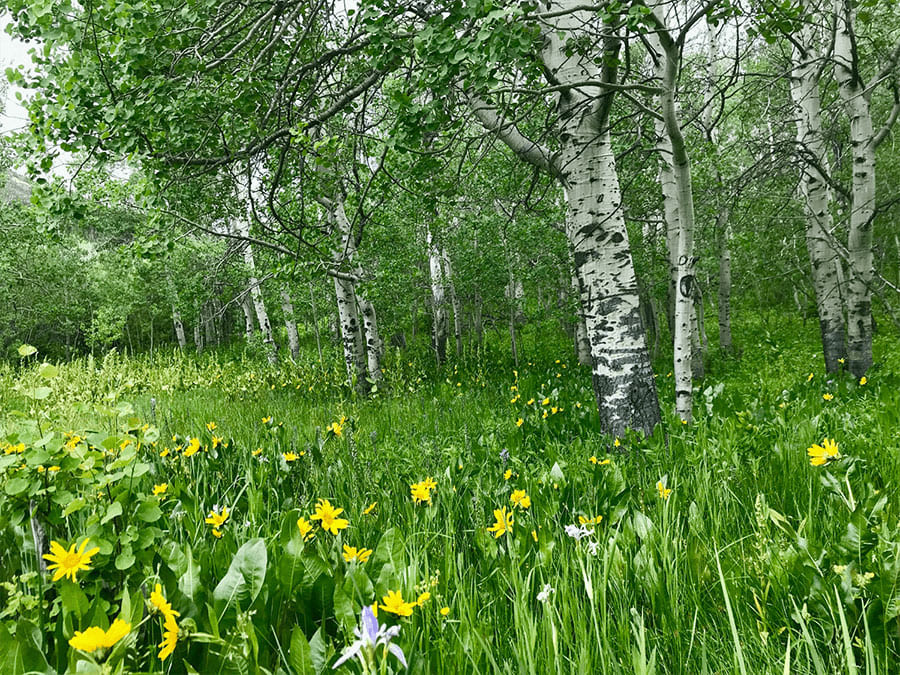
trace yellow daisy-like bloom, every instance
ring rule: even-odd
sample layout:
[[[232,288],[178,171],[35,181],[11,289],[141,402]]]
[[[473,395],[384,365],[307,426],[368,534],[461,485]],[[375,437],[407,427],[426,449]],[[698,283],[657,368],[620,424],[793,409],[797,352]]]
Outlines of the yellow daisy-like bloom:
[[[660,498],[664,500],[668,499],[672,491],[672,490],[664,486],[663,481],[658,481],[656,485]]]
[[[807,382],[811,381],[813,379],[814,375],[813,373],[809,373],[808,377],[807,378]]]
[[[616,438],[615,438],[613,446],[617,448],[621,446],[621,443],[618,437]]]
[[[258,456],[262,453],[263,449],[261,448],[257,448],[256,450],[252,451],[251,455],[255,457]]]
[[[542,405],[547,405],[550,403],[550,399],[548,398],[544,398],[541,402]]]
[[[25,449],[24,443],[20,443],[15,445],[9,445],[5,448],[4,453],[5,455],[16,454],[22,454]]]
[[[74,635],[69,641],[70,647],[86,652],[92,652],[102,649],[110,648],[130,632],[131,625],[121,619],[116,619],[107,631],[95,626],[90,627],[84,631],[76,631]]]
[[[205,520],[205,523],[213,526],[214,531],[221,527],[225,523],[229,516],[228,508],[224,506],[220,514],[215,511],[210,511],[208,516]]]
[[[292,462],[297,460],[300,456],[292,452],[282,453],[283,459],[287,462]]]
[[[578,516],[579,524],[584,525],[594,525],[598,524],[602,521],[603,515],[599,515],[592,518],[586,518],[583,516]]]
[[[430,476],[421,482],[428,490],[432,490],[436,489],[437,484],[433,477]]]
[[[539,542],[538,541],[538,537],[537,532],[536,530],[532,530],[531,533],[531,535],[535,543]]]
[[[833,394],[829,393],[825,393],[824,395],[823,393],[823,399],[826,401],[830,401],[834,399],[834,398]]]
[[[507,469],[504,473],[504,480],[509,480],[512,476],[512,471],[511,469]]]
[[[815,444],[807,450],[811,466],[822,466],[832,460],[840,458],[841,456],[838,450],[838,444],[832,439],[825,438],[821,445]]]
[[[199,439],[195,437],[191,439],[188,445],[185,449],[183,455],[185,457],[191,457],[199,451],[200,447],[200,443]]]
[[[496,522],[492,527],[487,528],[487,531],[493,533],[495,538],[497,538],[511,531],[514,523],[513,511],[507,512],[506,506],[499,509],[495,509],[493,512]]]
[[[520,417],[520,418],[517,419],[516,424],[517,427],[521,427],[524,423],[524,419]]]
[[[388,612],[405,617],[411,616],[416,603],[410,603],[404,601],[401,593],[398,589],[397,591],[389,591],[387,595],[382,598],[382,603],[379,607]]]
[[[867,379],[864,375],[863,377],[861,377],[859,381],[859,385],[864,385],[867,383]]]
[[[430,600],[431,596],[430,592],[427,591],[420,594],[417,599],[415,604],[421,607],[429,600]]]
[[[163,661],[174,652],[178,638],[178,626],[173,617],[167,616],[164,624],[163,641],[157,646],[161,648],[158,654],[158,658]]]
[[[323,499],[319,499],[316,504],[315,512],[310,518],[311,521],[319,520],[323,530],[327,531],[336,536],[340,530],[347,528],[349,523],[346,519],[338,518],[344,509],[333,507],[328,500]]]
[[[216,436],[212,436],[212,445],[214,449],[218,447],[219,445],[223,443],[223,437]]]
[[[450,609],[448,606],[444,606],[439,610],[441,615],[445,617],[449,615],[450,611]]]
[[[355,560],[361,563],[365,563],[373,553],[373,551],[369,549],[352,547],[344,544],[343,549],[343,557],[346,562],[350,562]]]
[[[303,539],[307,541],[313,538],[314,534],[312,533],[313,525],[303,517],[300,517],[297,522],[297,525]]]
[[[271,423],[273,418],[271,416],[267,416],[262,418],[262,424],[267,424]]]
[[[151,493],[155,496],[157,496],[165,494],[168,488],[168,483],[164,483],[160,484],[155,484]]]
[[[510,502],[515,506],[524,509],[531,507],[531,500],[525,490],[515,490],[510,496]]]
[[[533,397],[526,402],[527,405],[533,405],[535,400]]]
[[[217,426],[215,422],[210,422],[206,424],[206,429],[211,432],[215,430]]]
[[[75,583],[77,572],[90,570],[90,558],[100,551],[98,546],[86,551],[89,539],[85,538],[77,552],[75,543],[66,551],[57,541],[52,541],[50,545],[50,553],[44,554],[43,558],[55,564],[47,566],[48,571],[55,570],[52,580],[55,582],[64,577],[68,577]]]
[[[343,428],[345,424],[347,418],[343,415],[338,422],[334,422],[327,427],[326,426],[326,431],[330,431],[337,437],[342,437]]]
[[[171,603],[168,602],[162,592],[161,584],[156,584],[154,590],[150,596],[150,602],[163,616],[167,616],[171,615],[176,616],[180,616],[180,614],[172,609]]]
[[[362,515],[368,515],[373,512],[377,505],[377,501],[375,501],[370,504],[362,513]]]
[[[411,497],[415,504],[425,503],[427,504],[431,504],[431,493],[424,481],[410,485]]]

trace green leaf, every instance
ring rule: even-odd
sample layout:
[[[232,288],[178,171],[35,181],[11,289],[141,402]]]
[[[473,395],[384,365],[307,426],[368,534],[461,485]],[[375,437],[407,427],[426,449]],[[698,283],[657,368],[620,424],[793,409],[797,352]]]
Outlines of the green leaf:
[[[150,502],[143,502],[138,508],[135,515],[139,519],[145,522],[150,523],[159,520],[162,516],[162,512],[157,504]]]
[[[28,479],[21,477],[16,477],[9,480],[6,485],[5,490],[6,494],[10,496],[16,496],[26,491],[30,487],[30,482]]]
[[[294,628],[292,632],[289,653],[289,661],[292,669],[298,675],[311,675],[316,672],[313,664],[310,644],[307,639],[302,629],[299,626]]]
[[[115,561],[115,567],[119,570],[125,570],[130,568],[135,563],[135,557],[130,547],[128,547],[121,552]]]
[[[244,544],[236,553],[226,574],[214,590],[213,595],[216,605],[223,605],[227,608],[234,604],[238,605],[245,600],[247,606],[253,603],[261,590],[266,573],[267,555],[265,544],[263,538],[256,538]]]
[[[121,502],[113,502],[107,509],[105,516],[101,519],[101,525],[105,524],[114,518],[121,515],[123,511]]]
[[[193,559],[192,552],[188,546],[185,558],[187,562],[185,571],[178,580],[178,586],[182,593],[189,598],[195,599],[198,591],[201,585],[200,576],[200,569]]]
[[[28,357],[38,352],[37,348],[31,345],[23,344],[18,348],[18,352],[21,357]]]
[[[36,400],[41,400],[45,399],[49,396],[52,391],[52,389],[43,385],[42,387],[37,387],[33,390],[29,392],[26,392],[26,395]]]
[[[63,517],[66,517],[76,512],[85,506],[85,500],[82,496],[71,501],[67,506],[62,513]]]
[[[39,368],[38,372],[41,377],[45,379],[53,379],[58,375],[59,371],[58,367],[49,363],[44,362]]]

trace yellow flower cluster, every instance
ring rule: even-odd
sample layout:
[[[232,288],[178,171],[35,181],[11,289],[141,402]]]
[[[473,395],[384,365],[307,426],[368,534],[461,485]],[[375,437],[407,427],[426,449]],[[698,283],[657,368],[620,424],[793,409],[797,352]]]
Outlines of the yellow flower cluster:
[[[213,529],[212,530],[213,535],[217,538],[221,538],[223,536],[222,527],[230,515],[227,507],[223,507],[221,513],[219,513],[214,510],[209,512],[208,516],[205,520],[205,523],[211,525]]]
[[[319,521],[322,529],[336,536],[340,530],[346,529],[349,524],[348,520],[337,517],[343,512],[343,508],[334,508],[327,499],[319,499],[316,504],[314,515],[310,516],[310,521]]]
[[[500,509],[495,509],[493,512],[495,519],[495,524],[487,529],[487,531],[493,533],[496,539],[503,535],[511,532],[514,522],[513,511],[507,512],[506,506]]]
[[[432,477],[428,477],[424,480],[410,485],[411,498],[412,498],[415,504],[425,503],[430,505],[432,498],[432,492],[436,487],[436,483]]]

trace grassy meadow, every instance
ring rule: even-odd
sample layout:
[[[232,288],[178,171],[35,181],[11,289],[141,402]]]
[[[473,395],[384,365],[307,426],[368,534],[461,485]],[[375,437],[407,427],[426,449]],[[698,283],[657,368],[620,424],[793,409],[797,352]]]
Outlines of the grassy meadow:
[[[773,316],[735,329],[743,353],[738,360],[712,355],[706,379],[696,392],[696,423],[684,426],[671,415],[673,388],[666,362],[659,361],[657,381],[667,422],[655,437],[606,438],[598,430],[589,370],[578,366],[564,337],[526,331],[517,366],[501,344],[437,370],[427,349],[387,350],[385,383],[366,401],[352,395],[336,352],[320,365],[312,349],[303,362],[273,368],[240,352],[99,357],[49,365],[34,353],[0,371],[0,673],[325,673],[355,640],[363,608],[376,605],[383,638],[400,648],[411,673],[888,673],[900,671],[900,502],[900,356],[896,335],[887,329],[875,339],[875,367],[863,383],[847,375],[825,380],[815,323],[786,322]],[[407,672],[395,652],[365,644],[340,672]],[[42,573],[38,560],[62,546],[50,570]]]

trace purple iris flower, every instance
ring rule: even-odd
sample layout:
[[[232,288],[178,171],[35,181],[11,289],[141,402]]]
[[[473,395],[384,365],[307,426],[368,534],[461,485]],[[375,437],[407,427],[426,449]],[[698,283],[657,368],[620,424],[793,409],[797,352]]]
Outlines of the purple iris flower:
[[[335,662],[333,669],[337,668],[353,657],[358,657],[365,670],[367,664],[374,665],[375,647],[381,644],[396,657],[405,668],[407,664],[404,653],[398,645],[391,644],[391,640],[399,634],[400,626],[384,626],[380,625],[370,606],[365,606],[361,611],[360,626],[354,629],[354,633],[358,639],[346,648],[340,658]]]

